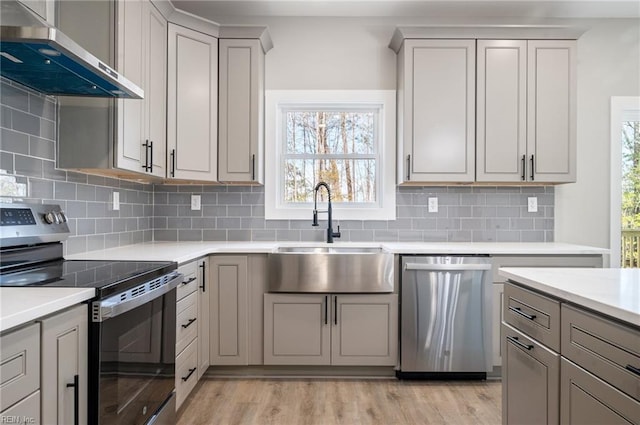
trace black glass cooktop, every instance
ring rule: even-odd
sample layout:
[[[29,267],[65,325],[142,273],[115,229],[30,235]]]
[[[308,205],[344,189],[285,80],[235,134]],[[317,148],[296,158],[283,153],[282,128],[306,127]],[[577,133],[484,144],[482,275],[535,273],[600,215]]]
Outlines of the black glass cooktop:
[[[0,273],[0,286],[76,287],[81,288],[96,288],[96,297],[101,298],[123,291],[164,275],[177,268],[177,264],[173,262],[106,261],[71,260],[56,260],[28,268],[7,272]]]

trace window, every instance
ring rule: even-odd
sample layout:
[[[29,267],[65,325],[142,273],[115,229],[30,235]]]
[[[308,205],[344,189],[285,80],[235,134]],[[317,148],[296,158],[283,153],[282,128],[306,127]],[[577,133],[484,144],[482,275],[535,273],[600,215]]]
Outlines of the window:
[[[331,188],[335,219],[395,219],[395,185],[394,180],[395,158],[395,91],[272,91],[267,93],[266,102],[266,150],[265,215],[267,219],[309,219],[314,197],[313,189],[318,182],[325,181]],[[326,191],[320,190],[317,201],[326,201]]]

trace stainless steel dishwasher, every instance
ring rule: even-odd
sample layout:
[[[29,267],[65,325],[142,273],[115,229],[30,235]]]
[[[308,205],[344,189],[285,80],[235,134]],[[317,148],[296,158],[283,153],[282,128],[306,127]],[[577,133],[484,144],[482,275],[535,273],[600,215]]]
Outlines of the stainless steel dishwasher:
[[[492,370],[491,359],[491,307],[492,301],[491,280],[491,262],[489,256],[403,256],[401,260],[402,271],[400,284],[401,300],[401,339],[400,344],[401,358],[400,369],[397,373],[398,378],[431,379],[485,379],[488,371]]]

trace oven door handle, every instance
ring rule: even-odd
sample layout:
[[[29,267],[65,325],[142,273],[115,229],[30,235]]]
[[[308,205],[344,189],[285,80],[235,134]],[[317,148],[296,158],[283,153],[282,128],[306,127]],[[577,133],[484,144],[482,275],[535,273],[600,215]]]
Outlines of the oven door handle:
[[[181,283],[184,277],[182,273],[177,273],[172,276],[170,280],[162,285],[143,294],[124,301],[121,300],[121,294],[115,295],[103,300],[96,301],[92,303],[92,322],[101,322],[127,312],[160,297],[174,289]]]

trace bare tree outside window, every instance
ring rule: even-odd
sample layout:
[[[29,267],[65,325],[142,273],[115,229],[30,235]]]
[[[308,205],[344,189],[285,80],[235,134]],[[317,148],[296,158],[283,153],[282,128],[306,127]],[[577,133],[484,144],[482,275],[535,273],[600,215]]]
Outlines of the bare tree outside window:
[[[283,156],[284,176],[284,203],[306,203],[313,202],[313,188],[317,182],[324,181],[332,188],[332,201],[344,203],[376,203],[378,178],[377,174],[378,148],[376,137],[376,110],[290,110],[285,113],[286,131]],[[322,201],[326,195],[322,192]]]

